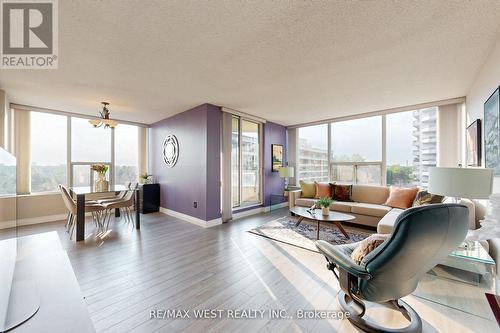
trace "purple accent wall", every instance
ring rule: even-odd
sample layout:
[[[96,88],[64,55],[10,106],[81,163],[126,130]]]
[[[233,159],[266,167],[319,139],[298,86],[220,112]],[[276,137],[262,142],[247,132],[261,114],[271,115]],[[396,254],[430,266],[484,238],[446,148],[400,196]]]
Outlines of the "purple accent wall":
[[[284,188],[284,179],[279,177],[278,172],[272,172],[272,149],[271,151],[272,144],[281,144],[284,148],[284,162],[287,162],[287,152],[286,127],[270,122],[266,122],[264,125],[264,167],[263,171],[264,175],[264,205],[268,206],[270,202],[270,194],[283,194]]]
[[[221,113],[220,108],[209,104],[204,104],[153,124],[150,129],[150,170],[160,184],[161,190],[161,207],[169,209],[207,221],[220,217],[220,125]],[[179,157],[176,165],[172,168],[167,168],[163,161],[163,141],[168,134],[176,135],[179,143]],[[193,202],[197,202],[197,208],[193,207]]]

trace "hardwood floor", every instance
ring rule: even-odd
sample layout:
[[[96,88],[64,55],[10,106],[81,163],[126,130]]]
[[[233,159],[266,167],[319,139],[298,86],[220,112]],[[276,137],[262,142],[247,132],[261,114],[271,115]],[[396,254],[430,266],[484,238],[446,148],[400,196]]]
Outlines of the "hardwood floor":
[[[75,243],[69,240],[62,221],[19,228],[19,235],[23,235],[56,230],[69,256],[97,332],[312,332],[359,332],[347,320],[329,319],[296,319],[297,310],[340,310],[336,299],[339,288],[336,279],[325,267],[325,259],[319,254],[277,242],[246,232],[255,226],[288,214],[286,209],[240,219],[224,225],[206,229],[160,213],[145,215],[141,218],[141,232],[122,220],[112,221],[112,231],[102,239],[89,234],[85,242]],[[441,305],[418,296],[409,296],[404,299],[421,315],[425,332],[496,332],[499,328],[490,313],[479,314]],[[271,319],[268,315],[255,319],[234,319],[226,317],[211,319],[194,319],[191,311],[204,309],[247,310],[283,310],[282,315],[295,318]],[[406,323],[398,313],[377,306],[369,308],[368,315],[384,325],[400,327]],[[150,319],[150,310],[190,310],[191,319],[174,318]],[[460,285],[449,292],[460,298]],[[93,226],[89,223],[86,232],[92,232]]]

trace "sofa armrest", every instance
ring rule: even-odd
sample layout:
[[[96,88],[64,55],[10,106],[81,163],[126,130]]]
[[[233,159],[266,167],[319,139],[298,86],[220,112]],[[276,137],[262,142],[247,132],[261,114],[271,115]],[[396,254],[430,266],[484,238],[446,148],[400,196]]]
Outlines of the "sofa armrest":
[[[293,208],[295,205],[296,198],[297,199],[301,197],[301,190],[292,190],[294,191],[289,191],[289,208]]]
[[[475,204],[472,200],[464,198],[461,198],[458,203],[463,205],[467,207],[469,212],[469,229],[473,230],[477,229],[476,214],[476,209]],[[453,202],[451,198],[446,198],[444,202],[449,203]]]

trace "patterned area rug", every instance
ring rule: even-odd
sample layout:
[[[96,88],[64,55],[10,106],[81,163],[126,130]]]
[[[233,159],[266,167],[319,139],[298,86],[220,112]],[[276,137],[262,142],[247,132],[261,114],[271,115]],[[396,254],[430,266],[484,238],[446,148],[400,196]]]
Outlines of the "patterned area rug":
[[[297,217],[286,216],[281,218],[271,221],[249,231],[251,233],[292,245],[316,252],[318,252],[314,243],[317,233],[317,222],[304,219],[300,225],[296,227]],[[320,239],[328,242],[334,245],[344,244],[356,242],[363,240],[371,234],[376,232],[365,229],[358,228],[350,225],[343,224],[344,228],[350,237],[348,240],[338,229],[335,225],[327,222],[322,222],[320,228]]]

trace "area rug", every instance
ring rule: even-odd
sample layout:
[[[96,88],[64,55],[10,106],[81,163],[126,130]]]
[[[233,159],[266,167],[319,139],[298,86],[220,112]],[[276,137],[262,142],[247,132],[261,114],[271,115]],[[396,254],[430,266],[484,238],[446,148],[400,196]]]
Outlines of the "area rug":
[[[317,231],[317,222],[304,219],[299,226],[295,226],[297,219],[296,217],[286,216],[266,223],[248,231],[251,233],[265,237],[274,240],[316,252],[318,252],[315,246]],[[350,225],[342,224],[351,239],[348,239],[341,233],[335,225],[323,222],[320,227],[320,239],[328,242],[334,245],[344,244],[361,241],[376,231],[358,228]]]

